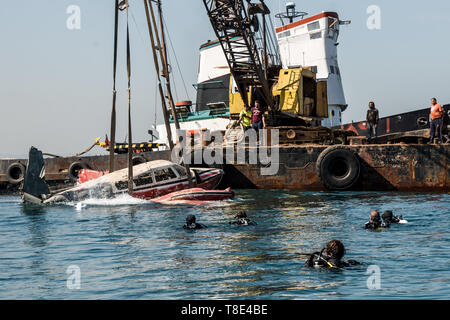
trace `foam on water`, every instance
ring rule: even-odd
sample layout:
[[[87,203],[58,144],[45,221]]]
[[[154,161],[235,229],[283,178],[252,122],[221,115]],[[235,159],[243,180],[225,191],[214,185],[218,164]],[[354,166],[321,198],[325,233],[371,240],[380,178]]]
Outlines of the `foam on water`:
[[[93,197],[73,204],[78,211],[88,206],[124,206],[129,205],[148,204],[149,202],[145,200],[137,198],[132,197],[128,194],[124,194],[113,198],[97,198]]]

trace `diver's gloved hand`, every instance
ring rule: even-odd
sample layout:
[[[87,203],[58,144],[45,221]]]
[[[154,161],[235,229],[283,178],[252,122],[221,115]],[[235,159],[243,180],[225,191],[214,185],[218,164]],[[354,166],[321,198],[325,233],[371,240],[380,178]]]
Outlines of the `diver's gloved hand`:
[[[256,225],[256,222],[253,221],[247,218],[241,218],[230,222],[228,223],[235,225],[246,225],[244,226],[252,225]]]
[[[241,211],[235,216],[235,220],[228,223],[235,225],[256,225],[256,223],[249,219],[245,211]]]
[[[199,223],[191,223],[193,224],[188,224],[183,226],[184,229],[194,230],[199,229],[208,228],[204,225]]]

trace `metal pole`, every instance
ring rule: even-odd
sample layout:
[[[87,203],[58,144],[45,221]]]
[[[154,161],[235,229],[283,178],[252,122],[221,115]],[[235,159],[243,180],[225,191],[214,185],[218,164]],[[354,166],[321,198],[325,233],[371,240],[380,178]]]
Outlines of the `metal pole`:
[[[161,99],[162,106],[162,110],[165,124],[170,151],[174,148],[169,119],[167,112],[167,110],[164,93],[162,87],[160,75],[160,70],[158,61],[157,52],[156,51],[160,49],[156,47],[155,42],[152,24],[150,20],[149,5],[151,9],[151,0],[144,0],[145,10],[146,14],[149,33],[151,43],[155,69],[157,76],[158,86]]]
[[[115,170],[114,165],[114,155],[116,127],[116,81],[117,59],[118,35],[118,16],[119,10],[118,8],[119,4],[119,0],[115,0],[115,16],[114,39],[114,52],[113,75],[113,96],[111,116],[110,129],[110,135],[109,158],[109,172],[113,172]]]
[[[165,37],[162,10],[161,2],[162,1],[158,0],[158,12],[160,25],[161,39],[162,48],[161,53],[163,64],[163,75],[166,80],[166,88],[168,97],[169,105],[171,109],[174,121],[175,127],[179,131],[180,127],[178,120],[171,90],[170,80],[170,76],[168,68],[168,64],[167,51]]]
[[[133,163],[132,158],[133,150],[132,135],[131,112],[131,64],[130,41],[129,31],[128,10],[128,0],[126,0],[127,8],[127,49],[127,64],[128,86],[128,90],[127,88],[128,94],[128,193],[131,197],[133,193]]]
[[[168,68],[168,64],[166,43],[165,38],[163,18],[161,1],[159,0],[157,2],[161,36],[161,44],[159,41],[159,37],[157,36],[158,41],[160,48],[160,55],[162,59],[163,69],[163,75],[166,80],[166,87],[168,98],[169,103],[174,121],[175,127],[177,131],[177,142],[179,142],[179,137],[178,133],[180,129],[180,125],[179,124],[171,90],[170,81],[170,76]],[[185,164],[185,167],[188,179],[189,187],[193,188],[192,174],[191,173],[189,164]],[[151,12],[153,21],[156,26],[154,12],[151,6]],[[183,137],[183,139],[187,139],[187,137]]]

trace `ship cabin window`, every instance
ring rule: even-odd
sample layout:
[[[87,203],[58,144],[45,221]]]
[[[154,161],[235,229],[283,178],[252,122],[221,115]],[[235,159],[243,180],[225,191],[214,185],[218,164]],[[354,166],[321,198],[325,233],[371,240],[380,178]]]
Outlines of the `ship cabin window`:
[[[174,166],[175,171],[177,172],[180,177],[183,177],[187,175],[186,170],[184,167],[180,166],[176,165],[178,166]]]
[[[332,117],[336,116],[335,115],[335,111],[333,109],[331,113]]]
[[[287,37],[291,35],[291,34],[290,30],[283,32],[278,35],[278,37],[279,39]]]
[[[330,72],[331,74],[335,74],[335,67],[331,65],[330,68]]]
[[[120,191],[128,189],[128,182],[126,181],[120,181],[115,183],[116,188]]]
[[[174,179],[178,178],[177,177],[174,171],[170,168],[165,168],[163,169],[155,170],[154,174],[155,176],[155,181],[158,182],[166,181]]]
[[[320,25],[319,21],[318,21],[311,23],[307,25],[309,33],[311,31],[313,31],[319,29],[320,29]]]
[[[320,39],[322,37],[322,33],[321,32],[317,32],[315,33],[311,33],[310,35],[310,39],[312,40],[316,39]]]
[[[145,185],[148,185],[153,184],[153,174],[150,170],[150,172],[147,172],[135,178],[134,177],[134,182],[137,187]]]
[[[318,67],[316,66],[312,66],[311,69],[312,72],[317,73],[318,71]]]

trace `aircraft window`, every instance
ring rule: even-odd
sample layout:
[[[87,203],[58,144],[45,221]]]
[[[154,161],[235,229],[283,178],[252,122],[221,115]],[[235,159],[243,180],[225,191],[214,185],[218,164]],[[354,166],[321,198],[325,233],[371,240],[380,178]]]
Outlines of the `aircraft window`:
[[[318,21],[311,23],[307,25],[308,29],[308,31],[311,31],[316,30],[320,28],[320,24],[319,21]]]
[[[153,176],[151,172],[149,172],[142,175],[141,175],[134,179],[134,182],[136,186],[148,185],[153,183]]]
[[[318,33],[312,33],[310,34],[310,38],[311,40],[316,39],[320,39],[322,37],[322,33],[320,32],[316,32]]]
[[[184,167],[178,166],[176,166],[174,167],[176,171],[177,171],[181,178],[182,177],[187,175],[186,170]]]
[[[156,183],[157,182],[165,181],[177,178],[176,174],[174,172],[171,168],[167,168],[163,169],[154,171]]]
[[[128,182],[126,181],[120,181],[115,184],[115,185],[118,190],[123,190],[128,189]]]

